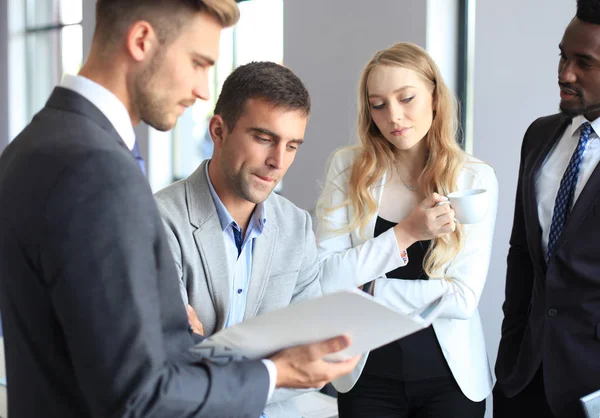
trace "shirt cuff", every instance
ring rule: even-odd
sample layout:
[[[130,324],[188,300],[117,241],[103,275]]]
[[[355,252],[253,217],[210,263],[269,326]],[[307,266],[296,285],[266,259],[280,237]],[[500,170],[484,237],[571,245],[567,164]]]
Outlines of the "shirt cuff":
[[[392,256],[392,258],[397,266],[394,268],[406,266],[408,263],[408,257],[406,249],[401,249],[398,244],[394,230],[391,228],[387,231],[380,235],[385,235],[385,239],[389,240],[392,248],[394,249]]]
[[[266,367],[268,371],[269,375],[269,390],[267,400],[268,403],[273,394],[277,380],[277,369],[273,361],[268,359],[263,359],[262,361]]]

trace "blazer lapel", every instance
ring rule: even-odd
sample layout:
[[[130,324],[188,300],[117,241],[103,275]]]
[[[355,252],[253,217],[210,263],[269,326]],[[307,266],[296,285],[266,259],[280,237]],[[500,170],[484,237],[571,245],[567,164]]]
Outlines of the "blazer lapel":
[[[249,318],[257,315],[260,304],[264,296],[265,290],[268,285],[273,254],[277,244],[278,229],[276,225],[276,220],[272,218],[274,215],[268,211],[269,206],[267,198],[264,209],[267,221],[262,234],[254,240],[251,275],[249,285],[244,318]]]
[[[221,237],[223,233],[219,219],[213,202],[205,172],[206,160],[198,168],[186,181],[186,195],[190,224],[197,228],[193,234],[201,259],[210,296],[216,311],[216,316],[219,320],[216,325],[216,330],[223,329],[230,307],[230,294],[233,284],[228,267],[227,255],[223,239],[215,239],[215,237]]]
[[[381,201],[383,194],[384,188],[387,181],[388,172],[386,171],[378,183],[372,186],[372,197],[376,200],[377,204],[377,209],[369,221],[364,232],[367,239],[373,238],[375,229],[376,222],[378,217],[379,210],[381,206]]]
[[[364,236],[362,235],[360,230],[358,229],[352,232],[352,238],[355,245],[359,245],[374,237],[374,232],[376,223],[378,216],[379,210],[381,206],[381,201],[385,185],[387,180],[388,174],[389,173],[385,172],[381,179],[377,183],[372,186],[370,190],[373,197],[377,203],[377,209],[376,211],[368,222],[364,229]],[[354,215],[351,208],[349,208],[349,214],[350,218]]]
[[[546,158],[549,153],[560,138],[571,121],[569,117],[561,116],[553,127],[544,132],[540,132],[537,136],[542,136],[541,145],[535,152],[526,157],[525,167],[531,167],[524,179],[524,192],[523,200],[525,208],[525,215],[527,220],[526,225],[529,247],[535,265],[542,276],[545,274],[546,266],[545,255],[542,250],[542,232],[539,220],[538,211],[538,206],[536,194],[535,181],[537,174]]]

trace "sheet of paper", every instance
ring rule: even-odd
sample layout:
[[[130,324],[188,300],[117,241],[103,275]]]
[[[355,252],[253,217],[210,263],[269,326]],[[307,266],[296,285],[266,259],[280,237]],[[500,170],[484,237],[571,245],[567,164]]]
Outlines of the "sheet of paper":
[[[600,418],[600,390],[599,390],[580,398],[580,402],[584,412],[586,418]]]
[[[443,296],[419,310],[420,314],[406,315],[388,307],[364,292],[357,290],[350,290],[330,294],[314,299],[302,301],[281,309],[248,319],[241,323],[218,332],[191,349],[215,361],[228,361],[232,359],[258,359],[267,357],[285,348],[320,341],[343,334],[349,335],[352,339],[352,345],[341,352],[330,355],[328,359],[333,361],[346,359],[369,351],[427,327],[437,315],[450,295]]]

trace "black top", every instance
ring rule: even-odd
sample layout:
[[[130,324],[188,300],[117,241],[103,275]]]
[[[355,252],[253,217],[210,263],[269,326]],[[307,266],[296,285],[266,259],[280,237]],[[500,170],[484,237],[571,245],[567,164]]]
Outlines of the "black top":
[[[425,329],[372,351],[369,356],[363,372],[365,374],[389,377],[407,381],[411,381],[430,378],[447,376],[451,374],[436,337],[433,328],[430,326]],[[428,280],[429,278],[423,270],[423,260],[431,241],[421,241],[415,243],[407,249],[409,261],[407,265],[386,273],[386,277],[402,280]],[[376,237],[397,224],[378,217],[375,226],[374,236]]]

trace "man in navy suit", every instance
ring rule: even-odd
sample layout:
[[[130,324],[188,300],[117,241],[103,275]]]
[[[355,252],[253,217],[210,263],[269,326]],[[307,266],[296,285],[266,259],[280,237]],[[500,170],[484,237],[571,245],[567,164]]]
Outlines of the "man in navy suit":
[[[577,6],[577,13],[566,29],[559,47],[558,83],[560,90],[560,113],[540,118],[531,124],[523,140],[513,226],[507,263],[506,294],[502,334],[496,366],[497,383],[494,392],[494,418],[541,417],[575,418],[584,416],[578,399],[600,388],[600,252],[598,248],[600,233],[600,170],[597,166],[600,154],[600,0],[579,0]]]

